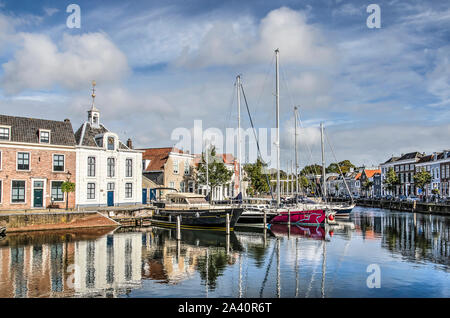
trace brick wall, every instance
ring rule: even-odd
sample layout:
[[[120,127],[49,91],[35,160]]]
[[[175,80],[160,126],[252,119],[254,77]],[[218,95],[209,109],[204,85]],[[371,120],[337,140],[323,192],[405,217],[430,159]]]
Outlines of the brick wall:
[[[43,203],[45,209],[51,204],[51,181],[66,181],[69,175],[68,172],[71,173],[70,181],[75,183],[75,170],[76,154],[74,149],[61,148],[60,151],[56,148],[49,149],[33,147],[26,148],[13,148],[0,146],[1,157],[1,162],[0,179],[2,188],[1,195],[0,211],[5,210],[21,210],[33,208],[33,179],[42,179],[44,182],[44,194]],[[25,203],[11,203],[11,194],[12,180],[21,180],[25,181]],[[30,171],[17,171],[17,152],[26,152],[30,153]],[[64,155],[65,161],[64,172],[53,172],[53,154]],[[75,206],[75,194],[70,192],[68,201],[70,209]],[[53,204],[61,208],[65,208],[66,204],[66,197],[64,194],[64,201]]]

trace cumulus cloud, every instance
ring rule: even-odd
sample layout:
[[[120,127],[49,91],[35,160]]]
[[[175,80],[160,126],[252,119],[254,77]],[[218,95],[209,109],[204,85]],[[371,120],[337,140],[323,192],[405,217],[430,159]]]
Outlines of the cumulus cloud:
[[[441,106],[450,105],[450,46],[446,46],[437,50],[436,58],[434,67],[432,71],[427,74],[428,84],[428,90],[441,100],[437,103],[431,104],[431,106]]]
[[[6,94],[14,94],[26,90],[36,90],[49,89],[58,86],[68,89],[76,89],[83,87],[93,79],[107,82],[118,81],[128,74],[129,69],[126,57],[104,33],[89,33],[81,35],[64,35],[62,41],[56,45],[48,36],[41,34],[21,33],[22,45],[21,49],[16,52],[13,59],[3,64],[4,73],[1,84]]]
[[[251,63],[266,62],[270,59],[274,49],[279,48],[284,63],[292,63],[302,65],[320,65],[332,63],[335,56],[335,52],[324,38],[318,27],[307,23],[307,18],[305,13],[284,7],[269,12],[260,22],[259,25],[245,26],[250,32],[242,32],[242,26],[238,23],[222,22],[213,24],[201,41],[197,49],[187,47],[175,63],[176,66],[193,67],[206,67],[216,65],[235,65]]]

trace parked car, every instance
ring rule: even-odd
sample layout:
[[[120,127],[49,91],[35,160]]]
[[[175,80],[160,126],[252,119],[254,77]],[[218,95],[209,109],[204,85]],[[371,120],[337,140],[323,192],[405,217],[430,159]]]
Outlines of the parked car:
[[[397,200],[400,201],[406,201],[407,197],[405,195],[401,195],[397,197]]]
[[[386,200],[392,200],[393,198],[393,196],[391,195],[387,195],[383,198]]]
[[[419,198],[415,196],[410,196],[408,197],[407,197],[406,201],[410,202],[419,201],[420,201],[420,198]]]

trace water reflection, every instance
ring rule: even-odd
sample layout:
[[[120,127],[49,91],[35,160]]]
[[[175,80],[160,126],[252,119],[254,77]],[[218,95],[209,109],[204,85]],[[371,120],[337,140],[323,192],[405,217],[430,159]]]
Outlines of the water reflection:
[[[441,291],[439,285],[449,283],[449,218],[419,214],[390,212],[382,210],[356,208],[350,220],[341,221],[334,227],[306,227],[274,225],[269,230],[257,229],[238,229],[228,237],[221,232],[183,230],[181,241],[175,239],[175,230],[154,228],[126,230],[93,230],[9,235],[0,242],[0,297],[247,297],[326,297],[397,296],[391,290],[404,291],[404,296],[430,296]],[[375,261],[385,265],[383,275],[384,288],[377,291],[367,289],[365,268]],[[408,275],[418,265],[422,265],[420,274]],[[427,285],[429,290],[406,286]],[[409,275],[403,282],[398,278]],[[432,284],[427,277],[434,277]],[[428,264],[439,265],[430,268]]]

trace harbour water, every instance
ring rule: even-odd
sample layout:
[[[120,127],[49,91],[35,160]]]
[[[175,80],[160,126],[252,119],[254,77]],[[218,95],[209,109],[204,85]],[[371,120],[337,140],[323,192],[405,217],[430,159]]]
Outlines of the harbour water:
[[[107,229],[9,235],[0,242],[0,297],[230,297],[282,297],[450,297],[450,217],[356,207],[350,219],[339,221],[338,226],[323,228],[307,228],[274,226],[264,234],[264,229],[238,228],[228,238],[223,232],[183,231],[181,241],[176,241],[174,230],[151,228],[112,231]],[[380,274],[373,280],[374,274]]]

